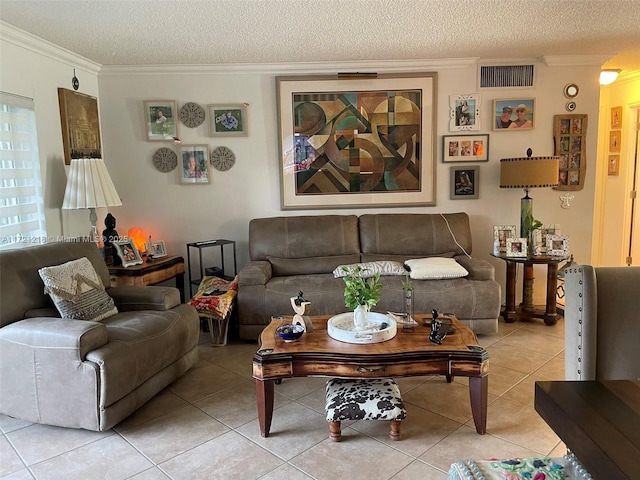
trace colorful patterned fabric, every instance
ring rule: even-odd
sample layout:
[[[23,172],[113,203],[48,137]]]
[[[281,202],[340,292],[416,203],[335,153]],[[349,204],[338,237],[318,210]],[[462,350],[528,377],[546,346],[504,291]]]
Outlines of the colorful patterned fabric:
[[[199,315],[220,319],[225,319],[232,309],[234,300],[237,294],[238,288],[238,279],[237,275],[232,281],[213,276],[208,277],[204,277],[199,285],[198,290],[189,303],[198,311]]]
[[[465,460],[458,461],[452,464],[448,476],[448,480],[594,480],[591,476],[582,466],[573,454],[568,454],[560,458],[539,457],[535,458],[517,458],[501,460],[494,459],[481,461]]]

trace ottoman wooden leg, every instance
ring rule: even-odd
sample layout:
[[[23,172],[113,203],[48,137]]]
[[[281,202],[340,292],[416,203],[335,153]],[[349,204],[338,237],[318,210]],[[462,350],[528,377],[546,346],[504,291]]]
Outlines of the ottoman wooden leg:
[[[333,441],[337,442],[341,441],[341,422],[339,421],[330,421],[329,423],[330,435],[330,439]]]
[[[390,420],[390,425],[389,438],[394,441],[400,440],[401,436],[401,421],[395,420]]]

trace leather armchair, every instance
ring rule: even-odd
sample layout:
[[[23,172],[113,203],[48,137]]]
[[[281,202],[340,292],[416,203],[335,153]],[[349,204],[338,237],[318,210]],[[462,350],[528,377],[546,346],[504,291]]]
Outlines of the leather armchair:
[[[625,379],[640,380],[640,267],[595,267],[588,265],[575,265],[565,269],[565,376],[567,380],[608,380]]]

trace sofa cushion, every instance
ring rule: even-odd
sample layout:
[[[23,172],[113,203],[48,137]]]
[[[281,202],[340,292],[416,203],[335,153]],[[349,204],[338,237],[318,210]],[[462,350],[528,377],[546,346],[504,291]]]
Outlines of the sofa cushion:
[[[447,258],[429,257],[431,258],[414,259],[408,260],[404,263],[410,268],[410,277],[413,279],[435,279],[458,278],[468,275],[468,271],[452,258]]]
[[[359,254],[327,256],[300,258],[282,258],[271,256],[267,256],[267,260],[272,264],[273,276],[284,276],[313,274],[330,273],[337,267],[342,264],[355,263],[359,261]]]
[[[357,267],[361,268],[359,276],[363,278],[368,278],[372,277],[377,273],[381,275],[404,275],[407,271],[402,263],[393,261],[377,261],[375,262],[359,263],[348,265],[341,265],[334,269],[333,274],[335,278],[339,278],[344,277],[348,274],[352,274]]]
[[[113,301],[106,292],[102,282],[88,258],[84,257],[79,259],[67,262],[61,265],[41,268],[38,272],[45,285],[45,292],[49,294],[62,317],[80,320],[100,321],[118,313]]]

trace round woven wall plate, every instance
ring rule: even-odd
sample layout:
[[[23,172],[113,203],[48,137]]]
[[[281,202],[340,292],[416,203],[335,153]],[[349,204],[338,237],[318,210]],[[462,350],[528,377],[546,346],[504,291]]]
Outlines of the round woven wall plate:
[[[153,163],[156,169],[164,173],[169,172],[175,169],[177,165],[177,156],[175,152],[168,148],[162,147],[155,152],[153,156]]]
[[[226,171],[232,168],[235,163],[235,155],[228,147],[221,146],[214,149],[210,156],[210,162],[217,170],[222,171]]]
[[[200,125],[204,122],[205,118],[205,110],[199,105],[193,102],[188,102],[181,107],[179,111],[179,117],[182,123],[186,126],[190,128],[194,128]]]

